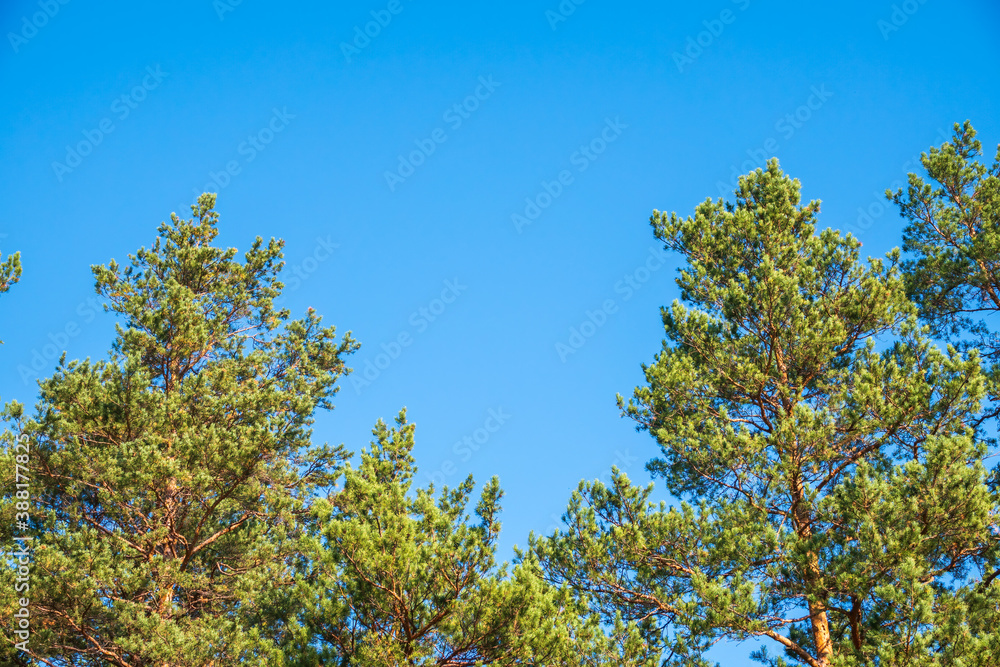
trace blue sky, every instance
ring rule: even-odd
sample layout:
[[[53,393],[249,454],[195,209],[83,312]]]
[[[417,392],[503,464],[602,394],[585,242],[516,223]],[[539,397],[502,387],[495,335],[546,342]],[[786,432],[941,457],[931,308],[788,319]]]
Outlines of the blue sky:
[[[280,5],[242,0],[180,0],[167,6],[69,0],[5,1],[0,9],[0,72],[6,92],[0,100],[0,252],[22,251],[25,276],[0,302],[0,397],[30,402],[63,348],[71,358],[104,357],[113,336],[113,319],[97,311],[90,265],[124,257],[154,239],[157,225],[173,211],[187,215],[197,192],[217,190],[222,244],[246,248],[256,235],[286,239],[286,305],[298,314],[311,306],[364,345],[351,364],[365,383],[345,381],[334,412],[319,416],[317,438],[361,449],[376,418],[390,419],[405,405],[416,424],[419,475],[454,485],[470,472],[481,482],[497,474],[505,490],[503,557],[531,531],[550,531],[579,480],[606,475],[613,463],[645,482],[644,462],[657,454],[654,442],[618,415],[614,394],[629,395],[663,339],[658,309],[676,298],[677,257],[661,253],[647,222],[653,208],[687,214],[773,154],[803,185],[805,198],[822,199],[821,226],[855,231],[870,254],[881,255],[900,243],[902,222],[880,194],[918,166],[912,161],[959,121],[971,119],[988,148],[1000,141],[998,8],[995,3],[926,1],[795,3],[794,8],[753,0],[675,4],[557,0],[499,3],[385,1]],[[718,659],[746,651],[724,647]]]

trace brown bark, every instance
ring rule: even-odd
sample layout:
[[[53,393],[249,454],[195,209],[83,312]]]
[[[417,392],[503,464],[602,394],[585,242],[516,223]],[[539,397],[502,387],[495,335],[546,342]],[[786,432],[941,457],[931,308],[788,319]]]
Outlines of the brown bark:
[[[810,615],[811,633],[816,649],[816,667],[829,667],[833,658],[833,648],[829,625],[828,608],[822,600],[813,598],[808,604]],[[796,532],[800,539],[809,539],[812,535],[811,517],[805,506],[805,492],[801,477],[797,475],[793,483],[792,496]],[[804,574],[807,595],[815,596],[820,588],[821,574],[817,555],[810,553]]]

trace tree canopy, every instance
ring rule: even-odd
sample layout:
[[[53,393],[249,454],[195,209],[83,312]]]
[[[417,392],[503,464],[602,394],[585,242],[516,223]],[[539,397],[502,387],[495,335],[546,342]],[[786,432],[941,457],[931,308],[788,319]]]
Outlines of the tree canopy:
[[[415,425],[407,422],[405,411],[398,416],[396,429],[379,422],[373,432],[375,439],[363,453],[359,468],[345,467],[342,491],[314,504],[319,529],[310,539],[305,569],[291,595],[302,602],[300,664],[402,665],[421,664],[453,667],[481,664],[503,666],[604,664],[583,662],[581,652],[600,651],[600,631],[563,596],[543,582],[529,562],[510,571],[495,562],[501,491],[496,477],[483,488],[474,511],[476,521],[472,524],[466,510],[474,486],[471,476],[455,489],[446,488],[435,498],[434,489],[413,489],[414,461],[411,455]]]
[[[454,489],[414,489],[413,426],[402,411],[393,430],[380,421],[356,469],[346,449],[313,442],[312,425],[317,409],[330,409],[348,356],[360,346],[348,333],[340,337],[311,309],[299,320],[274,304],[281,291],[282,241],[256,239],[244,254],[212,245],[218,233],[214,195],[201,195],[189,221],[172,215],[151,246],[129,256],[129,263],[93,267],[97,290],[120,321],[108,361],[61,361],[54,375],[40,382],[40,397],[33,413],[15,401],[5,407],[2,520],[7,541],[27,531],[36,537],[30,550],[30,592],[17,591],[18,561],[12,558],[0,576],[4,665],[221,667],[225,665],[564,665],[601,665],[612,652],[597,621],[581,611],[567,594],[546,584],[530,562],[512,569],[495,560],[501,492],[496,478],[484,486],[473,519],[465,512],[474,487],[471,477]],[[30,450],[30,504],[13,477],[22,457],[15,442]],[[25,594],[31,620],[30,643],[17,640],[19,592]]]
[[[982,154],[982,146],[970,121],[955,125],[954,140],[923,154],[921,161],[930,182],[916,174],[910,174],[908,188],[886,193],[897,205],[907,224],[903,232],[903,249],[908,254],[904,266],[909,296],[918,305],[922,318],[936,335],[952,342],[962,349],[978,349],[988,366],[990,399],[994,404],[998,396],[1000,344],[992,319],[1000,310],[1000,145],[991,167],[977,160]],[[983,419],[996,417],[997,407],[983,414]]]
[[[31,450],[35,544],[31,592],[34,632],[31,655],[75,665],[170,665],[271,664],[269,641],[252,624],[261,590],[282,579],[313,490],[326,484],[342,452],[310,442],[312,415],[317,408],[330,407],[338,378],[345,372],[344,357],[358,347],[349,334],[338,339],[313,311],[297,321],[272,305],[279,292],[280,242],[256,240],[239,263],[236,250],[212,247],[217,231],[213,195],[203,195],[194,207],[192,220],[170,219],[150,249],[141,249],[124,268],[115,263],[94,267],[97,290],[121,321],[109,361],[62,362],[53,377],[43,381],[36,412],[29,418],[18,403],[7,408],[17,432],[26,436]]]
[[[939,350],[920,329],[893,251],[886,260],[859,258],[859,241],[831,230],[815,231],[819,202],[800,203],[800,186],[772,162],[740,179],[734,202],[706,200],[687,218],[655,212],[651,220],[656,236],[685,260],[677,280],[682,299],[662,311],[666,340],[628,404],[618,398],[624,412],[655,439],[662,453],[647,466],[682,503],[651,503],[652,488],[635,487],[622,473],[610,485],[583,483],[566,512],[566,530],[532,544],[553,582],[568,584],[596,611],[647,623],[646,636],[662,643],[678,664],[703,664],[701,653],[719,639],[767,638],[780,650],[776,656],[765,646],[755,654],[764,664],[840,665],[993,664],[1000,653],[996,635],[982,632],[996,620],[998,593],[988,584],[997,565],[993,529],[997,514],[996,495],[987,483],[986,448],[974,429],[986,385],[977,351]]]
[[[21,276],[22,270],[19,253],[15,253],[4,259],[0,256],[0,288],[0,294],[7,292],[11,286],[18,282]]]
[[[0,293],[7,292],[12,285],[16,283],[20,279],[22,270],[20,262],[20,253],[14,253],[3,260],[0,264]]]

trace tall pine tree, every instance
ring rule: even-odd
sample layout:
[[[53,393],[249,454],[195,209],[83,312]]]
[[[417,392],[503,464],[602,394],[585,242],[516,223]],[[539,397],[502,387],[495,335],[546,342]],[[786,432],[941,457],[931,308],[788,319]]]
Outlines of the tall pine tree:
[[[329,408],[347,355],[357,347],[349,334],[340,338],[311,311],[296,321],[273,304],[280,291],[281,242],[257,239],[239,262],[236,250],[212,246],[218,232],[214,195],[205,194],[193,208],[193,219],[164,222],[153,245],[130,257],[130,265],[94,266],[97,290],[121,321],[109,360],[62,363],[53,376],[42,382],[38,407],[30,418],[19,404],[10,404],[5,415],[29,441],[34,547],[30,578],[31,651],[8,656],[7,660],[52,665],[140,667],[280,664],[282,657],[266,630],[256,626],[270,588],[291,581],[290,563],[308,520],[309,502],[315,490],[329,484],[342,456],[339,449],[311,444],[311,425],[316,409]],[[5,570],[3,608],[10,608],[13,583]],[[5,614],[0,624],[8,641],[12,636],[12,616]],[[13,498],[8,495],[3,518],[9,520]],[[14,480],[3,479],[8,494]],[[2,474],[14,471],[5,460]]]
[[[631,401],[618,403],[658,444],[662,455],[647,465],[679,502],[672,506],[651,501],[652,487],[638,488],[619,472],[611,485],[581,484],[566,513],[566,529],[532,544],[552,583],[569,583],[597,612],[639,622],[646,636],[678,664],[704,665],[703,652],[717,640],[764,639],[754,657],[768,665],[848,666],[993,665],[1000,659],[1000,640],[995,631],[1000,599],[995,586],[997,498],[986,482],[985,448],[974,427],[985,386],[977,355],[938,350],[920,332],[897,265],[898,258],[861,260],[857,239],[815,229],[819,202],[800,204],[800,184],[784,175],[774,159],[765,168],[740,178],[734,202],[706,200],[687,218],[655,212],[651,221],[657,237],[686,262],[678,279],[682,299],[661,312],[667,338]]]
[[[602,629],[563,593],[542,582],[535,563],[528,560],[511,571],[495,562],[501,491],[496,477],[483,488],[471,519],[466,510],[474,487],[471,477],[454,489],[419,489],[412,486],[416,470],[412,453],[415,424],[407,422],[404,410],[397,418],[397,428],[378,422],[370,448],[362,452],[359,467],[345,467],[342,487],[315,505],[318,531],[312,535],[299,585],[290,591],[290,608],[298,607],[299,632],[287,654],[300,656],[295,666],[344,665],[383,667],[422,665],[429,667],[619,665],[602,659],[610,653]]]
[[[996,330],[995,316],[1000,312],[1000,144],[992,165],[981,163],[982,147],[970,122],[954,125],[954,140],[923,154],[921,160],[930,182],[911,173],[907,189],[887,193],[898,206],[907,223],[904,233],[905,268],[908,292],[920,309],[921,316],[937,336],[949,340],[961,349],[978,349],[987,367],[991,408],[983,417],[997,416],[1000,407],[1000,335]]]

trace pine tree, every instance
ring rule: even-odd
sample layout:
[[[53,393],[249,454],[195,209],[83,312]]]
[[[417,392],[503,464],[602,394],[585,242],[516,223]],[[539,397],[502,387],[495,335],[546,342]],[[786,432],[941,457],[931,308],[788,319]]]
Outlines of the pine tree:
[[[0,261],[0,293],[7,292],[11,286],[19,281],[21,274],[20,253],[15,253],[9,256],[6,260]]]
[[[954,126],[954,139],[922,155],[921,160],[931,182],[911,173],[907,190],[886,193],[898,206],[907,223],[904,233],[905,269],[908,292],[935,335],[950,340],[961,349],[978,349],[988,367],[989,382],[988,393],[993,406],[981,418],[996,417],[1000,410],[1000,335],[991,329],[987,320],[1000,312],[1000,144],[992,167],[977,160],[983,148],[970,121]]]
[[[598,655],[604,636],[594,622],[578,617],[570,599],[543,583],[534,565],[527,560],[512,571],[495,562],[501,492],[495,477],[482,490],[473,523],[466,511],[474,486],[471,476],[453,490],[416,489],[411,485],[416,471],[412,453],[415,424],[407,422],[404,409],[391,429],[379,420],[370,448],[362,452],[359,468],[345,467],[342,487],[314,506],[319,530],[313,534],[300,585],[292,591],[292,605],[301,600],[299,632],[287,654],[301,656],[295,665],[354,665],[361,667],[424,665],[439,667],[604,664],[583,661]]]
[[[312,310],[296,321],[273,304],[280,291],[281,241],[256,239],[240,263],[236,250],[213,247],[218,231],[214,195],[204,194],[192,208],[194,218],[163,223],[151,248],[138,250],[124,269],[115,262],[94,268],[97,291],[121,320],[109,360],[62,362],[54,375],[40,383],[40,400],[31,418],[14,402],[5,415],[29,441],[34,545],[30,593],[32,634],[29,652],[6,658],[9,662],[56,665],[201,666],[280,664],[282,659],[268,628],[259,628],[260,605],[276,586],[290,585],[297,544],[307,526],[312,495],[331,483],[343,451],[310,443],[314,411],[331,407],[337,381],[346,371],[343,358],[358,346],[348,334],[339,339]],[[11,525],[13,479],[5,478],[4,527]],[[6,570],[0,607],[9,608],[14,587]],[[0,623],[8,642],[12,636],[12,617],[6,613]],[[4,460],[3,476],[13,471],[12,461]]]
[[[531,544],[552,583],[570,585],[597,612],[637,623],[648,642],[660,644],[672,664],[703,665],[702,652],[718,640],[764,639],[755,657],[766,665],[850,666],[993,665],[1000,659],[996,541],[997,497],[987,484],[986,450],[974,427],[985,386],[978,355],[932,346],[918,325],[898,268],[898,250],[885,260],[861,260],[858,240],[829,229],[816,234],[817,201],[800,204],[800,183],[783,175],[776,160],[739,180],[734,203],[706,200],[687,218],[655,212],[651,220],[657,237],[687,262],[677,279],[682,299],[661,312],[667,338],[651,366],[644,366],[646,382],[621,409],[657,441],[662,455],[647,464],[677,502],[653,502],[653,487],[637,487],[616,470],[612,484],[583,483],[565,514],[566,529]]]
[[[0,294],[7,292],[11,286],[18,282],[21,276],[22,269],[20,262],[20,253],[15,253],[4,260],[0,262]]]

